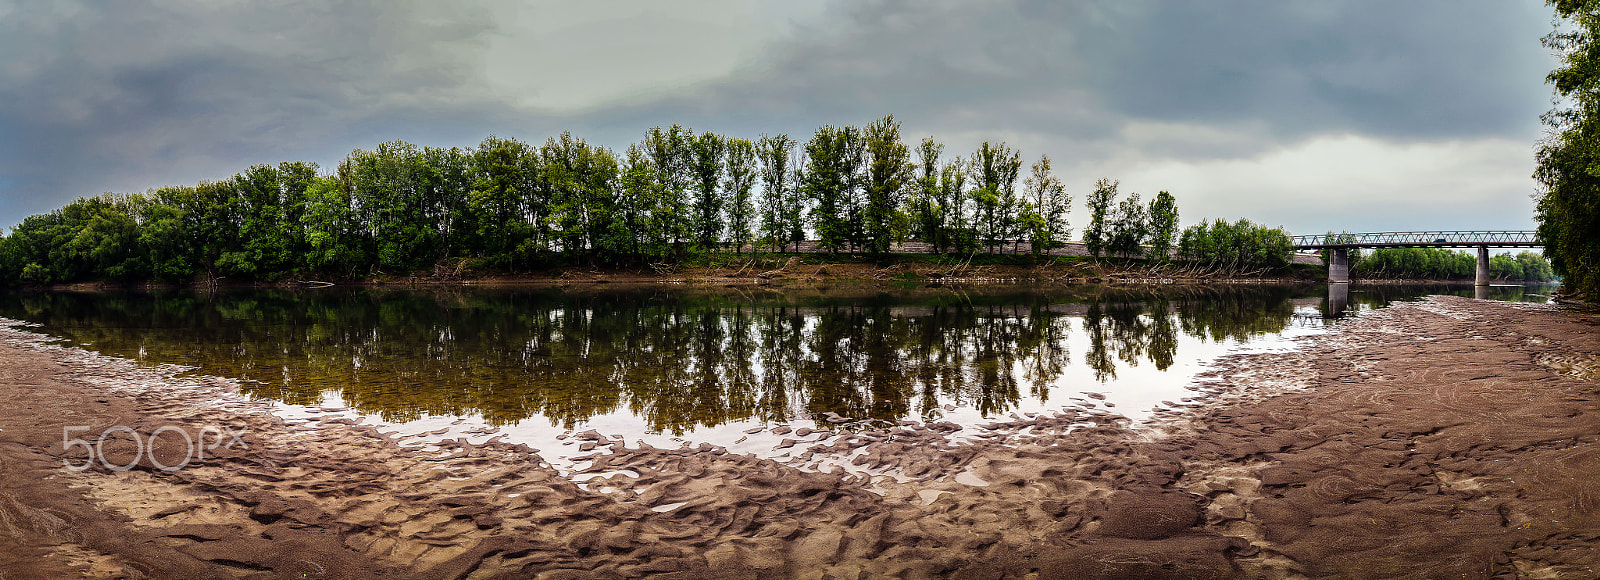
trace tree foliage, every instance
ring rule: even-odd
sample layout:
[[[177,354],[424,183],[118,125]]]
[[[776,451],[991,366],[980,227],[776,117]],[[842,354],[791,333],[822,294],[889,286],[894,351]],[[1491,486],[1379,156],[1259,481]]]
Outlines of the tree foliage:
[[[899,134],[900,124],[890,115],[869,124],[863,134],[866,159],[865,176],[865,205],[863,209],[864,241],[867,252],[877,256],[887,255],[893,241],[892,224],[901,205],[904,192],[913,172],[909,149],[901,140]]]
[[[791,161],[796,143],[784,133],[774,136],[762,135],[757,144],[757,156],[760,162],[760,174],[764,185],[761,206],[761,236],[775,249],[782,249],[786,243],[803,241],[804,232],[804,201],[800,196],[795,184],[796,169]]]
[[[1113,228],[1114,216],[1111,214],[1117,193],[1118,181],[1101,178],[1094,183],[1094,188],[1088,197],[1087,202],[1090,218],[1088,226],[1084,229],[1082,241],[1092,256],[1099,257],[1109,244]]]
[[[975,225],[979,228],[978,236],[991,253],[995,252],[996,246],[1008,240],[1016,241],[1018,199],[1015,188],[1021,165],[1020,152],[1012,149],[1004,143],[992,145],[985,140],[974,154],[971,169],[975,187],[971,193],[977,213]]]
[[[864,154],[860,132],[853,126],[842,127],[822,126],[805,146],[805,165],[799,180],[800,187],[811,206],[812,223],[820,247],[833,252],[850,247],[853,241],[852,220],[859,213],[854,207],[855,197],[854,190],[861,179],[858,175]]]
[[[692,153],[691,169],[695,180],[695,195],[692,213],[694,241],[697,249],[710,250],[717,248],[723,227],[722,210],[726,198],[720,186],[724,166],[723,159],[728,142],[718,134],[706,132],[693,139],[690,146]]]
[[[1162,190],[1151,201],[1148,210],[1149,219],[1147,257],[1153,260],[1162,261],[1168,260],[1170,252],[1174,245],[1178,231],[1179,214],[1174,196],[1170,192]]]
[[[945,147],[931,137],[925,137],[916,149],[917,161],[910,199],[910,210],[913,228],[912,235],[914,239],[928,243],[937,254],[949,246],[945,220],[947,209],[942,202],[939,184],[940,170],[939,159]]]
[[[1251,274],[1285,270],[1293,259],[1294,246],[1288,235],[1280,228],[1267,228],[1242,218],[1233,223],[1220,219],[1205,221],[1185,229],[1179,237],[1179,258],[1219,272],[1231,274]]]
[[[1473,279],[1476,275],[1476,253],[1437,248],[1380,248],[1363,258],[1351,257],[1351,275],[1362,278],[1421,279]],[[1516,255],[1503,254],[1492,256],[1489,265],[1491,278],[1517,282],[1541,282],[1553,280],[1555,275],[1549,263],[1542,255],[1524,250]]]
[[[1149,232],[1149,218],[1146,207],[1141,203],[1137,192],[1133,192],[1117,205],[1115,216],[1112,220],[1110,238],[1106,248],[1112,253],[1125,256],[1134,256],[1140,254]]]
[[[1543,39],[1546,46],[1557,52],[1563,63],[1546,77],[1561,100],[1557,107],[1541,118],[1551,130],[1549,138],[1538,148],[1535,178],[1541,187],[1537,200],[1538,239],[1544,246],[1554,271],[1564,276],[1564,282],[1573,289],[1591,297],[1600,296],[1600,0],[1546,0],[1564,22],[1558,22],[1556,30]]]
[[[1070,230],[1067,218],[1072,200],[1063,183],[1052,173],[1050,157],[1043,155],[1040,160],[1031,165],[1030,174],[1024,182],[1026,210],[1022,219],[1034,255],[1039,256],[1065,243],[1070,237]]]

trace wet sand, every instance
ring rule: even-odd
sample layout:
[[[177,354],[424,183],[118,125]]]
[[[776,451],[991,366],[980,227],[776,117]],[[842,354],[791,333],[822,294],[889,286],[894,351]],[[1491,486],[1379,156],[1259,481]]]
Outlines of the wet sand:
[[[1179,409],[1140,427],[1102,410],[1019,417],[968,443],[951,443],[948,425],[906,425],[817,443],[817,434],[793,434],[795,450],[897,475],[868,478],[808,471],[715,448],[658,449],[587,433],[595,455],[585,473],[564,479],[527,446],[499,443],[414,446],[344,418],[293,426],[235,395],[228,379],[193,377],[56,345],[22,329],[0,332],[0,578],[56,577],[777,578],[1376,578],[1595,577],[1600,563],[1600,333],[1580,316],[1553,309],[1441,297],[1367,314],[1328,334],[1304,338],[1296,352],[1239,355],[1223,359]],[[64,426],[88,426],[67,435],[94,442],[112,426],[126,426],[144,436],[167,429],[138,463],[124,431],[101,444],[107,463],[78,473],[62,466],[87,461],[83,445],[63,450]],[[199,435],[207,455],[197,459],[176,430]]]

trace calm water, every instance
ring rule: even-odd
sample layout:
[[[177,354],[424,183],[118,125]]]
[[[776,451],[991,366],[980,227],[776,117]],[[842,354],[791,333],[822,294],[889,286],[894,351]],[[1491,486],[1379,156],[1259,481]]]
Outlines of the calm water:
[[[802,421],[827,414],[882,420],[951,420],[964,424],[1017,412],[1060,410],[1090,392],[1105,394],[1118,411],[1134,417],[1184,395],[1189,379],[1217,356],[1242,349],[1285,347],[1292,336],[1313,332],[1342,316],[1429,294],[1474,295],[1472,286],[1356,286],[1340,297],[1320,286],[1130,289],[1006,286],[959,288],[834,286],[781,290],[677,287],[620,287],[402,290],[366,289],[0,293],[0,316],[34,322],[66,343],[146,363],[187,365],[199,372],[243,379],[247,396],[295,405],[341,405],[390,423],[465,417],[490,426],[520,426],[534,439],[567,430],[598,428],[604,433],[649,434],[726,442],[733,428]],[[1494,287],[1491,299],[1543,301],[1551,287]]]

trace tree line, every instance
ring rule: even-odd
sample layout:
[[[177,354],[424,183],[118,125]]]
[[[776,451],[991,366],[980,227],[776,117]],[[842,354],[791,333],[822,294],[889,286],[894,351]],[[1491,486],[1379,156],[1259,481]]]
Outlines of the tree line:
[[[1071,198],[1042,155],[1019,187],[1020,153],[1004,144],[983,143],[970,158],[942,159],[943,145],[929,137],[913,151],[900,138],[900,124],[889,115],[862,128],[823,126],[804,144],[780,134],[749,140],[675,126],[654,128],[620,154],[564,133],[539,146],[493,135],[474,148],[436,148],[395,141],[349,154],[330,175],[311,162],[257,165],[228,179],[127,194],[80,199],[54,212],[29,217],[0,242],[0,272],[27,282],[191,280],[200,275],[257,281],[291,273],[326,273],[354,277],[371,273],[427,270],[453,258],[476,258],[482,266],[515,270],[565,263],[633,265],[677,261],[699,253],[753,246],[782,251],[814,234],[823,250],[885,254],[893,241],[925,241],[938,252],[992,250],[1026,239],[1038,253],[1065,243]]]
[[[350,153],[330,174],[306,161],[256,165],[228,179],[80,199],[52,212],[29,217],[0,241],[0,279],[37,283],[116,281],[272,280],[313,273],[347,277],[456,268],[467,258],[479,267],[515,271],[570,264],[633,266],[676,262],[711,251],[794,250],[811,235],[823,251],[885,255],[895,242],[924,241],[935,253],[1047,253],[1072,239],[1067,219],[1073,199],[1044,155],[1023,171],[1022,154],[1004,143],[983,142],[969,157],[945,157],[945,146],[930,136],[911,148],[900,137],[900,124],[890,115],[863,126],[822,126],[803,144],[781,133],[750,140],[676,126],[652,128],[620,154],[563,132],[538,146],[511,138],[488,137],[475,147],[436,148],[397,141]],[[1117,182],[1101,179],[1088,199],[1091,221],[1081,237],[1093,254],[1167,259],[1175,242],[1178,214],[1174,197],[1164,190],[1146,206],[1135,192],[1118,201]]]
[[[1476,254],[1439,248],[1379,248],[1364,256],[1351,251],[1351,275],[1366,278],[1435,279],[1463,279],[1476,277]],[[1556,276],[1550,263],[1544,256],[1530,251],[1524,251],[1515,255],[1501,254],[1491,256],[1489,262],[1490,277],[1496,280],[1541,282],[1554,280]]]

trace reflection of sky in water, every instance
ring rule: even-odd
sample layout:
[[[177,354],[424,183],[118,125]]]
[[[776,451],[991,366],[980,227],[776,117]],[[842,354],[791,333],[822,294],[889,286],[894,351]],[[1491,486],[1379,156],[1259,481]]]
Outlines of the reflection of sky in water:
[[[877,293],[854,299],[636,294],[576,296],[535,292],[455,295],[358,293],[305,296],[263,293],[213,297],[132,295],[0,296],[0,315],[45,323],[43,330],[89,348],[150,363],[195,365],[204,373],[251,379],[251,395],[283,401],[279,412],[289,420],[328,415],[314,406],[350,409],[403,434],[434,433],[421,440],[499,435],[541,449],[546,460],[569,468],[581,442],[557,436],[591,429],[605,436],[664,447],[706,443],[780,459],[809,445],[774,450],[786,436],[746,432],[781,424],[816,429],[824,411],[883,420],[951,421],[969,428],[998,420],[1089,404],[1140,421],[1165,401],[1183,402],[1195,375],[1223,354],[1291,349],[1295,337],[1324,331],[1330,304],[1321,287],[1250,287],[1051,296],[945,291],[900,298]],[[1473,288],[1358,286],[1350,289],[1345,315],[1432,293],[1472,294]],[[1540,299],[1519,287],[1493,289],[1496,299]]]

